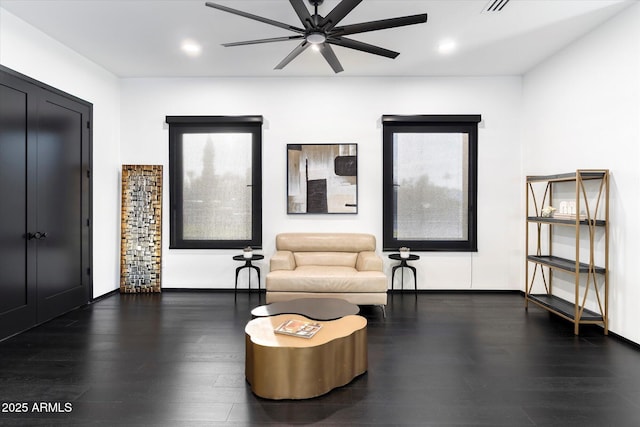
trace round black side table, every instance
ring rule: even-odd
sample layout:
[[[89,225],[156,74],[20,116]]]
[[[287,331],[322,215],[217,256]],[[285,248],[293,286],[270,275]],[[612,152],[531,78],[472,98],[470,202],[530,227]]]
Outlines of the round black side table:
[[[402,258],[398,252],[394,254],[390,254],[389,257],[390,259],[400,261],[400,264],[393,266],[392,271],[392,291],[394,288],[394,276],[397,269],[401,267],[401,282],[403,287],[404,279],[404,268],[407,268],[413,271],[414,279],[414,289],[417,294],[417,273],[416,268],[407,264],[407,261],[415,261],[420,259],[420,256],[412,254],[409,254],[408,258]]]
[[[239,255],[233,256],[233,260],[238,261],[243,261],[246,263],[242,266],[236,268],[235,279],[235,289],[234,294],[237,293],[238,281],[238,276],[240,271],[245,268],[249,268],[248,290],[251,291],[251,269],[255,269],[257,273],[258,281],[258,292],[261,289],[260,284],[260,270],[258,266],[252,265],[252,261],[260,260],[264,259],[264,255],[254,254],[249,258],[245,258],[244,255]]]

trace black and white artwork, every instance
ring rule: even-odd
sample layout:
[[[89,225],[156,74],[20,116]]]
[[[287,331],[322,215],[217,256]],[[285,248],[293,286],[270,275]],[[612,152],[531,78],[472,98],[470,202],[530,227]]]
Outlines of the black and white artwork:
[[[312,214],[357,213],[357,144],[287,144],[287,214]]]

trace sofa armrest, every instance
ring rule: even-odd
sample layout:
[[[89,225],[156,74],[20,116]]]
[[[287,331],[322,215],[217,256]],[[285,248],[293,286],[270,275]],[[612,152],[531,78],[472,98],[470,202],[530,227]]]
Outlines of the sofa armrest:
[[[283,270],[294,270],[296,267],[295,259],[293,253],[290,251],[276,251],[270,260],[270,271]]]
[[[356,269],[359,271],[383,271],[383,262],[381,257],[374,252],[370,251],[364,251],[359,253],[356,263]]]

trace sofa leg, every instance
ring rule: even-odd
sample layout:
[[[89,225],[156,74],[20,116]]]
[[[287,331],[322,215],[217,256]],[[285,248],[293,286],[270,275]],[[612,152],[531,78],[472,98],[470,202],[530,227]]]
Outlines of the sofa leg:
[[[383,317],[384,318],[386,319],[386,306],[383,304],[381,304],[380,307],[382,311]]]

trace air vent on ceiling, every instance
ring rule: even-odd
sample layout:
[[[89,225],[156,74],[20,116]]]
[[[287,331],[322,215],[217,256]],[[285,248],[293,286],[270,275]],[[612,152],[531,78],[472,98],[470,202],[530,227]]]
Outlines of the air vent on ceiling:
[[[490,0],[487,5],[484,9],[483,12],[501,12],[510,0]]]

